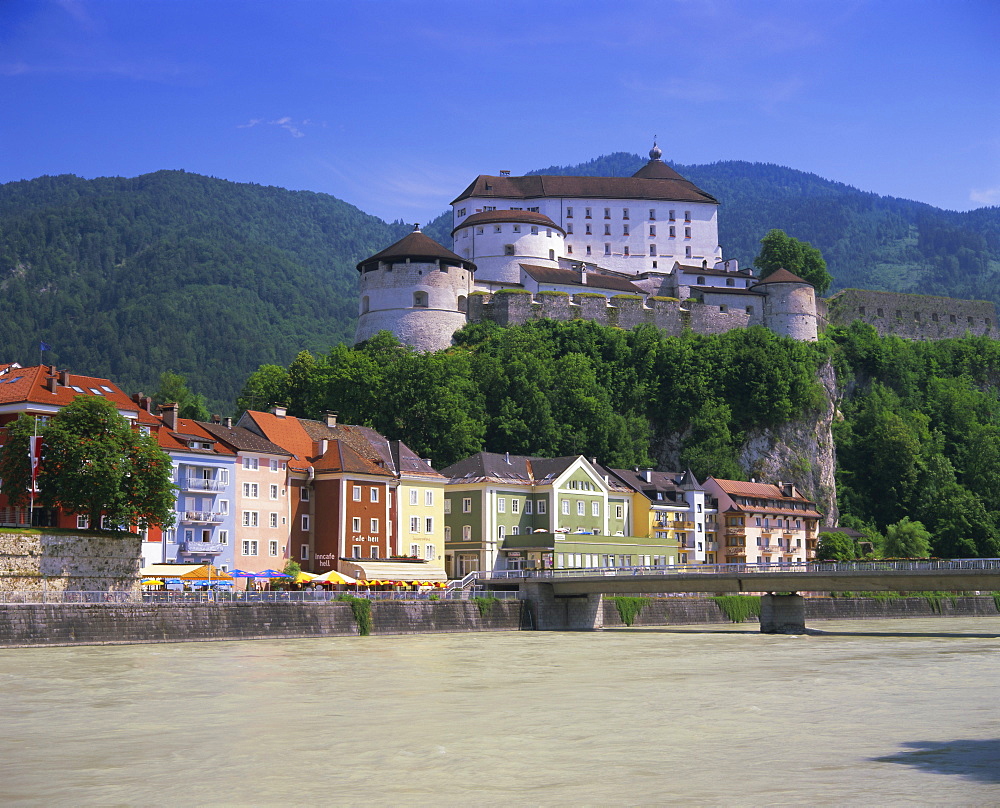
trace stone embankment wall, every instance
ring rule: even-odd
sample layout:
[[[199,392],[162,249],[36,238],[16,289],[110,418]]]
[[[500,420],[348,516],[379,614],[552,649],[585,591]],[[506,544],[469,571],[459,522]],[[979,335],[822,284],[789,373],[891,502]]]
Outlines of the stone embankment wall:
[[[17,647],[59,645],[91,645],[255,639],[284,639],[358,635],[358,627],[348,603],[333,602],[312,604],[266,603],[164,605],[140,604],[96,604],[90,605],[40,604],[0,606],[0,647]],[[494,601],[483,616],[476,603],[465,601],[413,602],[372,602],[373,631],[374,635],[519,630],[527,616],[522,601]]]
[[[141,537],[130,534],[114,536],[62,533],[45,533],[26,530],[0,531],[0,591],[22,590],[32,592],[53,591],[138,591],[141,562]]]
[[[963,337],[967,333],[978,336],[998,337],[996,306],[988,301],[965,300],[943,297],[852,289],[846,289],[827,299],[827,319],[831,325],[847,326],[856,319],[871,324],[881,336],[893,335],[912,340],[934,340]]]
[[[928,597],[911,597],[882,600],[871,598],[805,598],[806,626],[817,620],[854,620],[949,616],[991,616],[1000,618],[1000,612],[992,596],[965,596],[952,598],[943,595],[938,602],[940,613]],[[714,600],[698,598],[667,598],[652,598],[635,618],[634,626],[694,625],[699,624],[723,624],[731,621]],[[623,627],[616,604],[606,597],[603,603],[604,628]]]

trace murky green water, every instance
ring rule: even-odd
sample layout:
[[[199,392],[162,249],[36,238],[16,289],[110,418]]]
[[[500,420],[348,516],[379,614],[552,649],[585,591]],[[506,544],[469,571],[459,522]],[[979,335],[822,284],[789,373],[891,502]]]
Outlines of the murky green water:
[[[471,805],[671,804],[682,805],[1000,805],[1000,616],[995,618],[816,623],[825,636],[762,636],[754,626],[687,627],[578,633],[513,633],[10,650],[0,653],[0,803],[42,805]]]

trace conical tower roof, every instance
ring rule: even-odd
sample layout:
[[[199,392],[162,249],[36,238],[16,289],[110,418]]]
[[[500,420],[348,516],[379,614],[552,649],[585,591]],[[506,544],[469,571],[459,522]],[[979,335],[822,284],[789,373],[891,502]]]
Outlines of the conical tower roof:
[[[421,232],[418,225],[415,225],[414,230],[406,236],[387,248],[357,264],[358,271],[362,272],[377,267],[379,262],[409,259],[415,262],[434,262],[438,260],[442,260],[454,265],[458,265],[475,272],[475,264],[457,255]]]

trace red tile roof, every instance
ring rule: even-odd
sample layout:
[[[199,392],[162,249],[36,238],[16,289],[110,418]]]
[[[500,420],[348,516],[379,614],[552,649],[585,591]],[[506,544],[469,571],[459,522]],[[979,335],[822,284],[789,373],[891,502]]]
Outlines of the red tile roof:
[[[773,283],[792,283],[809,284],[807,281],[787,270],[783,268],[780,268],[758,282],[754,285]]]
[[[521,268],[538,283],[542,283],[577,286],[582,291],[588,288],[605,289],[641,295],[645,295],[644,291],[625,278],[597,273],[586,272],[586,284],[581,282],[581,273],[575,270],[520,264]]]
[[[456,264],[472,271],[475,271],[475,264],[457,255],[418,230],[415,230],[397,242],[372,256],[358,263],[355,267],[360,271],[368,271],[377,268],[379,262],[408,258],[412,260],[431,262],[442,260],[449,264]]]
[[[469,226],[496,223],[523,223],[548,227],[556,230],[565,235],[565,230],[546,215],[540,213],[521,210],[497,210],[480,212],[469,216],[453,229],[452,235],[462,228]]]

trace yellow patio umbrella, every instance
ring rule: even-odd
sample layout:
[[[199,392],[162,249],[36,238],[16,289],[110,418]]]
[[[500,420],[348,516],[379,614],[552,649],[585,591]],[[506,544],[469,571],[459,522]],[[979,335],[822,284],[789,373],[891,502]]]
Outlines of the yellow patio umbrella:
[[[326,582],[336,584],[354,584],[359,582],[350,576],[335,570],[331,570],[327,572],[310,579],[314,582]]]
[[[164,585],[164,581],[160,580],[150,579],[152,580],[146,580],[142,581],[141,586],[160,586]]]
[[[301,571],[294,577],[293,582],[296,583],[304,583],[312,581],[318,577],[317,575],[303,571]]]

